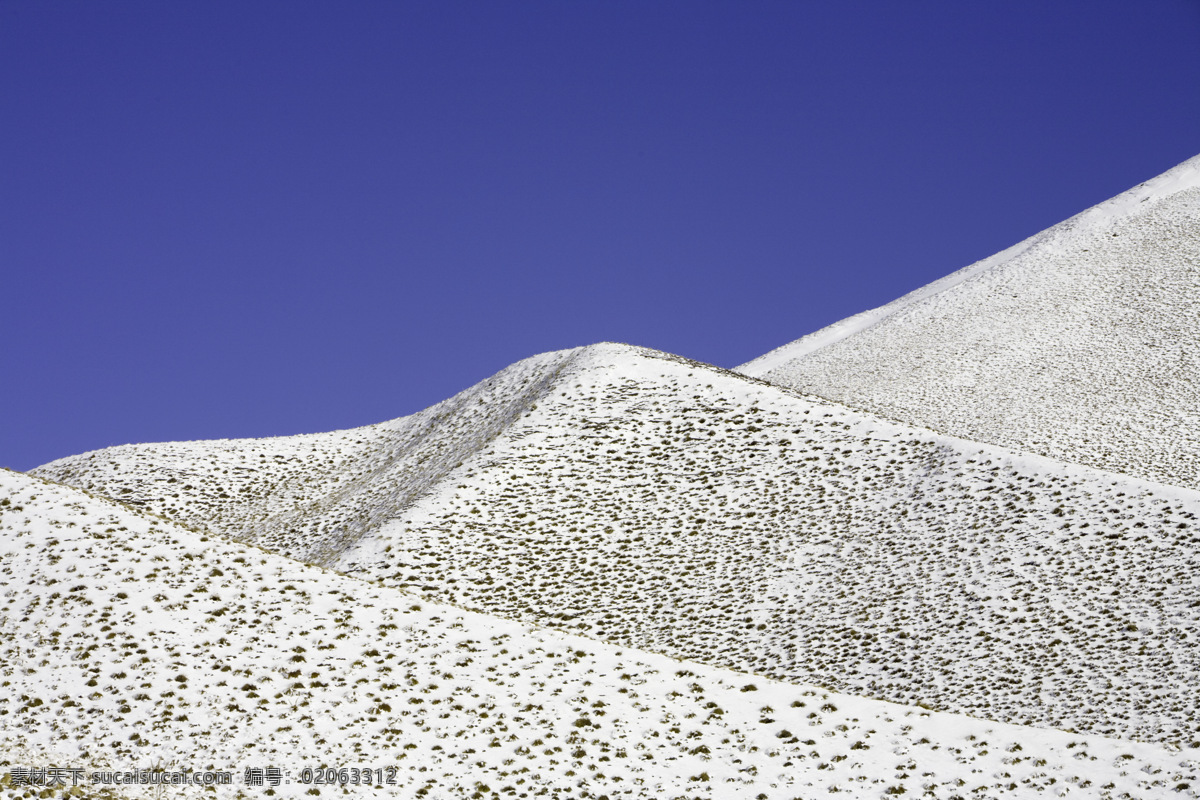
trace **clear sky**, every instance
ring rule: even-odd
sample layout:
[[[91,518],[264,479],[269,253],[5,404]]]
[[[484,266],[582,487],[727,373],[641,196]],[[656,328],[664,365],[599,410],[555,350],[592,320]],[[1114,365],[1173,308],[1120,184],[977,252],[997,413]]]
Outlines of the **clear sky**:
[[[0,2],[0,465],[23,470],[65,455],[125,442],[279,435],[352,427],[412,413],[534,353],[608,340],[634,343],[730,367],[853,313],[878,305],[1014,243],[1200,153],[1200,0],[939,2],[685,2],[556,0],[552,2]]]

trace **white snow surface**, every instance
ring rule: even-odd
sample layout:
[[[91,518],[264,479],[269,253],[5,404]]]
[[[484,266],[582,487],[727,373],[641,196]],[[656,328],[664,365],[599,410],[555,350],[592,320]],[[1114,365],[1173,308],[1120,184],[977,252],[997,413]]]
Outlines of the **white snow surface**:
[[[738,371],[889,417],[964,437],[1163,482],[1200,488],[1200,385],[1196,380],[1200,356],[1200,155],[1147,182],[989,258],[965,268],[882,307],[843,320],[738,367]]]
[[[16,473],[0,470],[0,789],[9,797],[45,796],[13,782],[14,768],[56,766],[95,770],[215,770],[233,773],[228,787],[170,787],[169,796],[230,797],[341,795],[339,788],[302,783],[305,767],[384,769],[392,784],[346,786],[346,793],[363,797],[798,798],[833,793],[882,798],[902,793],[931,797],[1150,797],[1196,786],[1196,760],[1170,747],[1002,724],[857,698],[707,667],[440,605],[179,526],[83,492]],[[268,789],[245,783],[245,768],[278,767],[286,781]],[[125,786],[84,793],[88,797],[160,797],[153,786]]]
[[[376,530],[397,510],[427,491],[464,459],[522,415],[533,400],[541,396],[575,352],[568,350],[528,358],[439,404],[407,417],[351,430],[257,440],[218,440],[115,447],[58,460],[33,470],[34,474],[96,490],[125,503],[145,506],[164,516],[215,530],[226,531],[244,541],[282,550],[305,561],[326,562],[361,536]]]
[[[622,345],[602,345],[531,358],[415,418],[314,437],[122,447],[62,460],[37,470],[39,475],[138,504],[147,510],[442,602],[695,661],[854,694],[996,720],[1185,746],[1200,740],[1200,618],[1195,607],[1200,578],[1200,494],[936,434],[684,359]],[[395,449],[397,432],[430,463],[455,463],[434,482],[395,466],[419,462]],[[504,425],[485,424],[488,408],[500,409]],[[423,492],[397,492],[398,476]]]

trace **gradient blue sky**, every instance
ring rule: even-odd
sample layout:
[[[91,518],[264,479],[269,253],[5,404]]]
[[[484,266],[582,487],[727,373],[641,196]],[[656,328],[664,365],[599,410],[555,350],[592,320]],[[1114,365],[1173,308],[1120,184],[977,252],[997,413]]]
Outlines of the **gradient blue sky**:
[[[126,442],[279,435],[358,426],[415,412],[530,354],[606,340],[631,342],[730,367],[850,314],[876,306],[1005,247],[1200,153],[1200,4],[1197,0],[981,2],[252,2],[0,2],[0,464],[23,470],[64,455]]]

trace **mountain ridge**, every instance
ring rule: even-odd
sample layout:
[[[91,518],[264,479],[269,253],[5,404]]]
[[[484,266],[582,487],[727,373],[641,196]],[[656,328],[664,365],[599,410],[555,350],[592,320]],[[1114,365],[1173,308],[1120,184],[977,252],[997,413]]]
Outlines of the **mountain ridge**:
[[[120,499],[149,502],[138,494],[161,498],[153,510],[190,523],[220,529],[230,506],[237,506],[238,539],[270,547],[279,530],[298,528],[309,532],[307,551],[295,555],[316,563],[373,524],[368,511],[376,493],[387,494],[390,507],[403,507],[518,416],[577,354],[578,348],[540,355],[522,361],[440,403],[406,417],[342,431],[260,439],[205,440],[157,445],[159,460],[152,475],[128,485],[107,489],[96,481],[107,470],[119,470],[121,462],[147,445],[122,445],[58,459],[29,472],[76,486],[75,472],[92,476],[80,486]],[[201,478],[194,463],[197,458],[229,477],[212,491],[192,485]],[[286,465],[317,460],[321,469],[307,471],[303,484],[298,484]],[[192,507],[176,508],[169,500],[187,494]],[[259,458],[247,463],[245,450],[258,450]],[[341,512],[333,519],[326,519],[326,509],[331,506]],[[497,387],[509,390],[501,400],[493,396]],[[156,492],[149,483],[165,484]],[[440,424],[451,417],[457,424]],[[237,505],[247,494],[252,500]]]
[[[739,366],[739,371],[880,415],[954,435],[1165,483],[1197,488],[1200,481],[1200,388],[1192,378],[1200,366],[1200,291],[1200,156],[995,255],[880,307],[832,325]]]
[[[738,372],[757,377],[769,372],[791,359],[800,357],[868,328],[913,304],[949,290],[985,271],[1007,263],[1034,248],[1053,247],[1056,239],[1079,229],[1100,227],[1136,211],[1141,203],[1161,200],[1181,191],[1200,188],[1200,154],[1149,180],[990,256],[916,289],[880,307],[860,312],[770,351],[734,368]]]
[[[1012,721],[1174,742],[1200,741],[1200,729],[1175,710],[1192,689],[1187,675],[1200,668],[1200,626],[1182,589],[1198,549],[1192,535],[1200,494],[935,434],[684,359],[624,345],[598,345],[517,364],[488,380],[498,407],[521,410],[425,493],[395,507],[379,487],[361,486],[360,496],[384,505],[322,511],[327,530],[283,529],[246,539],[303,561],[314,554],[311,538],[346,546],[322,552],[321,564],[444,602],[680,657],[887,700]],[[188,447],[150,445],[70,462],[39,472],[115,496],[131,495],[157,512],[189,519],[205,515],[161,491]],[[206,474],[207,496],[230,495],[219,531],[240,539],[258,523],[256,500],[240,501],[238,472],[220,464],[259,463],[291,446],[286,439],[242,441]],[[1103,708],[1091,708],[1092,681],[1115,669],[1140,688],[1166,682],[1177,687],[1151,702],[1116,696]],[[324,465],[350,459],[328,451],[313,467],[296,460],[292,482],[349,485],[326,474]],[[340,538],[336,523],[357,517],[377,521],[367,534]],[[1032,669],[1044,691],[1018,688],[1006,678]],[[1038,667],[1024,648],[1031,643],[1058,653]],[[534,382],[529,368],[554,364],[553,380]],[[469,388],[454,408],[473,408],[479,392]],[[1148,597],[1127,597],[1120,589],[1132,580]],[[502,396],[504,385],[524,399],[515,406]],[[1074,657],[1092,665],[1074,677]],[[338,434],[353,443],[366,428]],[[451,434],[463,426],[446,416]],[[799,612],[820,607],[819,619]],[[1145,657],[1128,657],[1135,643]]]

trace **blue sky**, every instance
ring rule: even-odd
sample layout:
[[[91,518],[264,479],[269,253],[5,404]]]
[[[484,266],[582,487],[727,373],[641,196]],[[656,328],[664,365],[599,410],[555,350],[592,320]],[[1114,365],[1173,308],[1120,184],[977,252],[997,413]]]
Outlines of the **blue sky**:
[[[240,2],[3,2],[0,24],[0,465],[23,470],[65,455],[125,442],[280,435],[358,426],[418,411],[531,354],[610,339],[652,347],[729,367],[863,309],[880,304],[1016,242],[1200,153],[1200,3],[1195,0],[1010,2]]]

